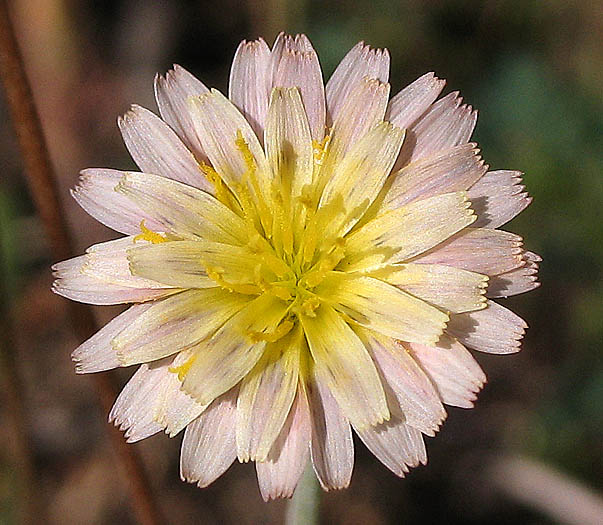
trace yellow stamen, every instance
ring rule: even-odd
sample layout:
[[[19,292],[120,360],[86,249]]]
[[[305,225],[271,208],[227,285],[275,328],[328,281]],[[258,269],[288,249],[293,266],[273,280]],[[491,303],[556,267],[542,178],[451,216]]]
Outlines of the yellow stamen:
[[[140,228],[142,233],[134,237],[133,241],[136,242],[140,240],[144,240],[150,242],[154,244],[162,243],[167,241],[166,237],[160,234],[149,229],[145,225],[145,220],[143,219],[140,224]]]
[[[194,354],[186,360],[182,365],[174,367],[169,367],[168,370],[173,373],[177,373],[179,381],[183,381],[196,359],[198,354]]]
[[[288,320],[284,320],[273,332],[259,332],[249,331],[247,335],[254,342],[266,341],[269,342],[275,342],[283,337],[288,334],[295,325],[292,321]]]

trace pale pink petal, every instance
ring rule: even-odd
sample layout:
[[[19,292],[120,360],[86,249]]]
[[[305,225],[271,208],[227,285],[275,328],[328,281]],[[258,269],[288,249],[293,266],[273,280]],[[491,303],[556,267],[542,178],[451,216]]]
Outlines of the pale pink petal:
[[[189,72],[179,65],[174,65],[173,70],[169,70],[164,77],[160,75],[155,76],[155,96],[161,117],[176,133],[193,154],[198,161],[207,160],[194,126],[190,103],[190,98],[209,92],[208,88]]]
[[[411,162],[433,155],[442,150],[469,142],[477,120],[477,112],[470,107],[461,103],[463,99],[458,96],[458,92],[454,92],[444,97],[434,104],[416,121],[409,127],[406,140],[397,163],[397,167],[402,167]]]
[[[346,488],[349,484],[352,473],[354,461],[354,449],[350,423],[343,416],[335,399],[327,387],[320,381],[307,384],[312,424],[311,453],[312,463],[316,474],[321,485],[325,490]]]
[[[255,41],[242,41],[239,45],[235,54],[231,68],[229,84],[229,98],[245,117],[261,141],[263,140],[263,133],[268,106],[269,91],[267,92],[268,75],[271,56],[269,47],[262,38]]]
[[[466,228],[455,236],[413,259],[412,262],[426,264],[443,264],[487,275],[496,275],[523,266],[522,253],[522,245],[523,241],[520,236],[507,232],[499,230],[479,228]]]
[[[419,199],[423,199],[440,194],[466,190],[474,183],[487,171],[487,167],[484,163],[475,143],[468,143],[444,150],[433,155],[419,160],[408,165],[393,175],[393,180],[381,206],[380,213],[399,207]]]
[[[390,420],[379,425],[360,431],[356,430],[358,435],[370,451],[388,468],[399,477],[404,477],[411,467],[427,463],[427,455],[422,435],[420,431],[405,423],[402,419],[393,416]]]
[[[256,462],[256,468],[259,486],[264,502],[271,499],[291,497],[308,461],[312,428],[308,404],[305,393],[299,388],[297,394],[286,421],[266,460],[262,462]]]
[[[121,366],[117,353],[110,342],[120,333],[129,326],[143,313],[152,305],[150,304],[138,304],[132,306],[127,310],[117,316],[102,328],[98,332],[83,343],[73,352],[71,356],[76,365],[76,373],[88,373],[102,371],[112,369]]]
[[[342,110],[335,119],[326,158],[323,167],[324,172],[329,170],[324,166],[335,167],[337,164],[359,139],[363,137],[369,130],[382,121],[384,116],[390,89],[390,85],[375,79],[364,78],[357,82],[354,89],[350,93],[343,105]]]
[[[444,87],[446,81],[438,78],[432,71],[423,75],[396,94],[390,101],[387,110],[385,118],[397,126],[406,129],[424,113],[437,98]]]
[[[212,190],[211,186],[199,168],[198,162],[170,127],[162,120],[150,111],[134,104],[131,109],[122,117],[118,119],[118,124],[127,148],[135,162],[143,172],[159,175],[205,190]]]
[[[202,413],[206,407],[198,403],[181,390],[181,384],[176,373],[170,371],[171,367],[178,364],[178,356],[176,359],[168,358],[152,363],[142,365],[126,385],[118,397],[109,415],[109,421],[115,423],[125,434],[128,442],[134,442],[145,438],[152,434],[165,429],[166,433],[171,437],[177,434]]]
[[[119,239],[95,245],[88,249],[85,255],[57,263],[52,267],[55,280],[52,288],[55,293],[77,301],[100,305],[117,304],[132,302],[142,302],[166,296],[178,291],[177,289],[146,279],[131,274],[127,257],[127,249],[133,245],[133,236]]]
[[[524,252],[523,257],[525,265],[505,273],[491,277],[488,286],[486,295],[493,298],[500,297],[506,297],[526,292],[541,286],[537,279],[538,267],[538,263],[542,260],[540,256],[532,252]]]
[[[446,413],[436,390],[427,376],[404,347],[390,338],[365,330],[359,332],[381,375],[391,413],[413,427],[430,436],[434,436],[446,416]]]
[[[518,171],[501,170],[488,172],[475,183],[468,191],[468,196],[478,217],[475,226],[493,228],[498,228],[516,216],[530,204],[532,200],[524,190],[525,186],[521,184],[522,180],[522,173]]]
[[[323,138],[325,130],[326,107],[324,86],[321,68],[318,57],[309,40],[305,35],[289,36],[281,33],[277,38],[272,54],[272,77],[269,86],[269,92],[275,87],[295,87],[299,89],[306,112],[313,140],[319,140]]]
[[[238,457],[240,462],[255,461],[265,461],[287,418],[296,395],[301,351],[308,351],[303,342],[303,332],[298,328],[286,336],[268,345],[262,357],[252,371],[242,380],[237,405],[236,433]]]
[[[390,55],[386,49],[374,49],[360,42],[350,50],[337,67],[326,85],[327,117],[327,125],[334,123],[343,111],[348,98],[359,82],[366,77],[379,80],[383,83],[387,83],[389,78]]]
[[[77,185],[71,192],[72,196],[86,212],[103,224],[119,232],[126,234],[133,234],[140,233],[140,224],[143,219],[147,228],[157,231],[162,229],[161,224],[153,220],[151,216],[125,196],[115,191],[115,188],[126,172],[109,169],[90,168],[82,171]]]
[[[469,352],[459,342],[444,336],[435,346],[427,346],[413,343],[408,345],[414,358],[433,382],[443,402],[449,405],[471,409],[479,391],[486,381],[486,376],[477,362]]]
[[[181,448],[180,465],[181,480],[196,484],[200,487],[206,487],[223,474],[230,466],[236,458],[235,431],[236,403],[238,389],[233,388],[215,400],[197,419],[187,426]]]
[[[470,348],[487,353],[498,354],[506,354],[519,352],[521,344],[521,340],[527,327],[525,321],[508,309],[492,301],[488,301],[488,307],[483,310],[461,314],[452,315],[447,328],[448,333]]]

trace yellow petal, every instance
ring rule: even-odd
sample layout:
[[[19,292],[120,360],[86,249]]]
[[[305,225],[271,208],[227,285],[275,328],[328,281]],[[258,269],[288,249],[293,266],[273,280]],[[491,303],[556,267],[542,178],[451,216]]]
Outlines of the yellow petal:
[[[343,413],[353,425],[362,428],[377,424],[389,418],[389,413],[386,402],[384,391],[375,367],[366,349],[355,333],[335,310],[328,305],[322,304],[315,313],[315,317],[302,315],[300,319],[314,360],[315,374],[331,391]]]
[[[397,288],[377,279],[361,275],[350,275],[338,272],[331,272],[315,290],[315,293],[358,324],[372,330],[400,340],[431,344],[435,343],[443,332],[448,320],[448,315],[434,307]]]
[[[313,153],[312,140],[307,117],[298,88],[275,88],[271,95],[265,131],[265,142],[268,161],[276,182],[280,184],[280,190],[288,196],[295,198],[301,195],[303,186],[312,182],[313,166]]]
[[[258,340],[255,334],[273,332],[286,314],[287,308],[286,303],[268,294],[264,294],[251,301],[216,332],[213,336],[196,347],[190,364],[183,372],[183,389],[202,404],[206,404],[238,383],[255,365],[260,358],[266,345],[266,341]]]
[[[209,336],[250,301],[246,296],[230,293],[219,288],[200,290],[188,290],[161,301],[156,302],[113,339],[112,344],[123,366],[156,360],[178,352],[195,344]]]
[[[127,197],[141,208],[151,219],[164,227],[164,231],[185,239],[201,239],[236,244],[244,244],[248,235],[248,229],[241,218],[208,193],[164,177],[143,173],[126,172],[114,190]]]
[[[340,197],[345,207],[345,216],[341,217],[341,225],[336,225],[344,230],[340,234],[346,233],[358,220],[377,196],[390,172],[401,148],[406,132],[387,122],[382,122],[367,133],[361,140],[357,142],[336,167],[332,177],[327,183],[321,198],[320,206],[326,206]],[[331,230],[335,225],[329,225]]]
[[[387,264],[402,262],[422,253],[445,240],[470,224],[476,219],[464,192],[458,192],[440,195],[412,203],[377,217],[349,235],[346,239],[346,257],[338,268],[347,271],[372,270]]]

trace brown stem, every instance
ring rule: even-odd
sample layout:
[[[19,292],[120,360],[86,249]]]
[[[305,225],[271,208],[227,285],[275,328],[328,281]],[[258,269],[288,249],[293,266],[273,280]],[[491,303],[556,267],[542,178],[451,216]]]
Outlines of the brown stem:
[[[41,126],[16,40],[6,1],[0,0],[0,71],[6,95],[6,99],[21,151],[26,175],[32,196],[49,238],[53,257],[57,260],[62,260],[73,256],[72,243],[60,203],[53,171]],[[120,432],[114,426],[107,426],[111,440],[128,480],[132,505],[139,523],[153,525],[162,522],[141,462],[134,448],[126,444]],[[70,306],[70,317],[79,339],[84,340],[94,333],[98,328],[91,308],[85,305],[72,302]],[[110,375],[94,375],[101,407],[104,415],[108,413],[116,396],[116,390]]]

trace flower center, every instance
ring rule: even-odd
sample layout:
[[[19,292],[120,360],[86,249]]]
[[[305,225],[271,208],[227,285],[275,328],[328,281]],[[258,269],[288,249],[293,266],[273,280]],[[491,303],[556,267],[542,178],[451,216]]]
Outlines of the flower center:
[[[337,201],[318,209],[318,184],[314,182],[303,187],[300,195],[294,196],[285,174],[280,173],[272,179],[269,187],[264,186],[254,158],[240,131],[237,135],[236,143],[247,169],[240,182],[227,186],[216,169],[201,163],[201,169],[214,186],[216,198],[244,219],[249,229],[249,241],[244,248],[246,261],[237,268],[229,268],[218,265],[202,263],[209,278],[228,291],[252,295],[271,294],[287,304],[287,315],[273,333],[249,334],[258,340],[275,341],[287,334],[292,329],[299,315],[314,317],[324,299],[313,292],[330,271],[334,270],[345,255],[345,240],[337,235],[338,228],[333,226],[344,211],[342,203]],[[322,142],[313,144],[315,171],[320,168],[329,141],[327,136]]]

